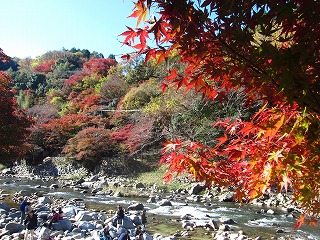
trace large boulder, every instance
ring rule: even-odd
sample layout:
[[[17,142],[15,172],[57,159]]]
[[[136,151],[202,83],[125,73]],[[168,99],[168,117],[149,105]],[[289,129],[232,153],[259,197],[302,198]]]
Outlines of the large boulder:
[[[172,206],[172,204],[170,200],[166,199],[163,199],[159,201],[158,204],[160,206]]]
[[[0,202],[0,208],[3,209],[8,212],[10,211],[10,209],[9,205],[3,202]]]
[[[39,205],[52,204],[52,200],[45,196],[43,197],[39,197],[38,199],[38,203]]]
[[[189,194],[192,195],[199,194],[204,188],[204,186],[198,183],[193,183],[190,189],[189,190]]]
[[[20,190],[18,194],[21,196],[31,196],[31,192],[28,190],[21,190],[21,192]]]
[[[95,225],[93,223],[85,221],[81,222],[80,222],[78,226],[78,228],[80,228],[82,230],[90,230],[88,229],[93,230],[95,229]]]
[[[135,227],[134,223],[133,222],[129,217],[125,216],[122,222],[122,227],[126,229],[134,229]]]
[[[68,205],[64,207],[63,206],[62,210],[64,214],[65,217],[71,218],[75,217],[78,213],[79,212],[84,210],[85,209],[77,206],[69,205]]]
[[[5,225],[5,230],[7,230],[11,233],[10,234],[21,232],[24,228],[22,224],[17,223],[13,222],[10,222]]]
[[[37,235],[38,235],[38,240],[48,240],[50,237],[50,233],[51,233],[50,229],[49,229],[45,227],[41,227]]]
[[[72,228],[72,224],[70,220],[68,219],[64,219],[60,220],[52,224],[52,227],[56,230],[62,230],[64,231],[73,229]]]
[[[88,211],[79,211],[75,217],[75,219],[77,222],[82,221],[91,221],[95,219],[93,215]]]
[[[126,208],[130,211],[131,210],[136,210],[134,211],[143,210],[144,209],[144,205],[141,203],[136,203],[134,204],[133,204],[127,207],[129,208]]]

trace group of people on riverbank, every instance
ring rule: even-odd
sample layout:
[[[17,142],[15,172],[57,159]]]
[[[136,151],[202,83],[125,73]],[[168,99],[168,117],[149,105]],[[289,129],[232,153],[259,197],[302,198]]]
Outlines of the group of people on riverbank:
[[[135,240],[145,240],[144,235],[145,229],[145,228],[147,221],[146,211],[144,209],[141,215],[141,225],[137,226],[137,227],[134,232],[134,234]],[[125,212],[122,206],[118,204],[118,208],[117,213],[115,217],[112,222],[113,226],[121,225],[123,224],[123,220],[125,216]],[[101,240],[111,240],[113,239],[110,234],[109,231],[109,227],[107,224],[102,231],[101,234]],[[130,240],[131,238],[130,239],[131,232],[127,229],[122,233],[118,236],[118,240]],[[144,229],[142,229],[142,225],[143,227]]]
[[[27,240],[29,235],[30,235],[30,239],[33,240],[34,238],[34,230],[37,228],[38,224],[38,220],[37,215],[34,209],[32,209],[31,204],[31,202],[29,202],[27,197],[25,197],[23,201],[20,205],[20,210],[21,214],[20,219],[20,224],[23,224],[25,229],[25,231],[24,240]]]
[[[23,224],[25,229],[24,240],[28,240],[29,235],[31,240],[35,239],[34,238],[34,232],[35,230],[38,226],[38,220],[37,211],[32,207],[32,203],[28,201],[28,197],[25,197],[21,203],[20,206],[20,213],[21,211],[20,220],[20,224]],[[53,223],[63,219],[63,212],[61,207],[59,207],[57,211],[53,209],[52,210],[52,216],[48,224],[48,228],[51,229]]]
[[[110,233],[110,227],[107,223],[100,232],[99,236],[101,240],[111,240],[115,239],[122,240],[145,240],[144,234],[147,221],[146,211],[144,209],[141,215],[141,225],[138,225],[135,230],[131,232],[129,229],[126,229],[120,233],[117,237],[113,238]],[[28,240],[28,237],[30,237],[30,240],[34,240],[35,230],[38,226],[38,220],[37,211],[32,208],[31,204],[28,200],[28,198],[24,198],[20,205],[20,210],[21,214],[20,223],[24,225],[25,232],[24,236],[24,240]],[[119,204],[116,215],[112,221],[112,225],[118,229],[123,226],[123,222],[125,217],[125,212],[122,206]],[[49,223],[45,225],[47,227],[52,230],[52,224],[62,219],[63,219],[63,212],[60,206],[57,211],[52,208],[52,216],[50,219]]]

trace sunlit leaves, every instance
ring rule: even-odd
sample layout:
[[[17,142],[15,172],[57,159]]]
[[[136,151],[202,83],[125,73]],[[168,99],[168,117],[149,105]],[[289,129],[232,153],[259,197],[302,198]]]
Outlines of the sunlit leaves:
[[[134,9],[132,14],[128,17],[132,17],[137,18],[137,27],[140,23],[142,19],[144,22],[148,13],[148,11],[146,7],[145,6],[144,1],[140,0],[138,0],[135,4],[135,9]]]
[[[224,135],[217,139],[217,145],[212,148],[178,140],[166,142],[162,162],[168,164],[167,180],[171,179],[174,173],[180,173],[184,170],[193,175],[195,179],[209,183],[232,184],[237,187],[238,200],[242,197],[251,199],[258,197],[274,183],[282,189],[294,188],[294,197],[309,215],[317,216],[320,212],[319,193],[320,178],[319,173],[319,126],[320,101],[319,84],[319,36],[319,12],[311,12],[307,9],[320,9],[319,3],[313,2],[296,1],[290,4],[267,1],[263,3],[250,1],[238,5],[231,1],[189,1],[147,1],[147,6],[157,6],[159,17],[149,26],[148,33],[153,33],[157,46],[153,48],[146,46],[144,42],[137,45],[140,53],[146,53],[146,60],[156,57],[163,60],[173,50],[178,50],[181,57],[181,62],[188,65],[183,73],[178,73],[174,68],[169,70],[167,77],[160,87],[165,91],[172,86],[178,89],[185,88],[188,92],[191,88],[203,95],[204,99],[218,100],[222,101],[232,89],[243,88],[249,105],[259,101],[265,106],[248,121],[241,119],[222,119],[214,125],[225,129]],[[138,1],[139,11],[134,13],[140,24],[144,1]],[[132,29],[129,40],[133,41],[140,36],[139,29]],[[305,218],[304,214],[297,223],[300,227]],[[170,41],[170,46],[163,47]]]

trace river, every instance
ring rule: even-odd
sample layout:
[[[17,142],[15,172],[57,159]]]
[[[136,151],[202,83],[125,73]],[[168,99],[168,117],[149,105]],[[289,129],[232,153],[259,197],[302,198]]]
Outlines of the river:
[[[161,207],[155,203],[148,203],[146,198],[136,199],[115,197],[103,195],[99,195],[83,194],[69,188],[50,189],[49,187],[53,182],[44,182],[40,180],[19,179],[11,178],[10,179],[0,178],[1,190],[5,193],[12,193],[27,189],[32,192],[37,192],[42,191],[47,195],[66,199],[73,198],[82,198],[85,204],[91,207],[99,209],[112,208],[117,204],[121,204],[125,207],[138,202],[143,203],[149,215],[154,215],[161,216],[165,219],[170,218],[178,219],[182,216],[189,214],[200,219],[207,219],[211,218],[217,221],[221,218],[232,218],[237,223],[232,225],[233,229],[243,230],[245,234],[252,237],[261,236],[265,239],[281,239],[310,240],[320,240],[320,227],[303,226],[298,230],[294,231],[294,227],[295,219],[286,216],[282,211],[274,207],[275,215],[261,214],[261,207],[249,206],[239,206],[234,203],[224,203],[213,200],[210,206],[200,203],[171,202],[172,206]],[[275,233],[276,229],[282,229],[285,233]],[[284,236],[290,236],[290,238],[284,238]]]

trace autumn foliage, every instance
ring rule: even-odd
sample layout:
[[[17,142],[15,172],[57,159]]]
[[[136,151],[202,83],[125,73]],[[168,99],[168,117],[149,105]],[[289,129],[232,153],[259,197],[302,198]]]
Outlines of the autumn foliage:
[[[108,59],[102,58],[92,58],[94,59],[90,59],[88,62],[84,63],[84,70],[89,73],[96,73],[101,76],[106,76],[110,68],[111,67],[116,65],[117,63],[118,62],[114,59],[106,58]]]
[[[12,159],[17,159],[22,156],[28,149],[28,145],[26,141],[30,133],[29,128],[33,123],[32,117],[28,117],[25,111],[19,109],[13,92],[10,87],[12,80],[4,71],[0,71],[0,143],[1,163],[8,163],[12,161]],[[0,48],[0,61],[4,60],[5,62],[9,59]]]
[[[276,185],[279,191],[285,191],[289,188],[293,190],[294,200],[300,204],[304,212],[297,223],[297,228],[301,225],[306,216],[310,216],[309,223],[314,224],[320,213],[320,161],[319,157],[320,141],[320,92],[319,69],[320,55],[320,26],[319,22],[320,10],[320,3],[316,1],[293,0],[287,1],[246,1],[212,0],[194,1],[138,0],[131,16],[137,19],[137,28],[127,27],[127,31],[121,34],[124,38],[123,44],[129,45],[136,49],[138,54],[145,54],[146,61],[154,57],[158,62],[167,61],[172,51],[178,51],[181,58],[181,63],[186,65],[185,71],[180,73],[174,68],[169,68],[167,77],[162,84],[163,91],[170,87],[189,90],[193,89],[207,100],[221,101],[226,98],[231,90],[241,90],[245,94],[247,107],[258,101],[264,106],[248,121],[241,119],[222,119],[213,125],[224,129],[224,135],[217,139],[215,147],[210,147],[198,142],[169,139],[165,145],[161,162],[168,165],[167,182],[176,174],[187,171],[198,181],[205,181],[209,187],[215,184],[225,186],[236,185],[238,202],[246,202],[259,197]],[[149,45],[150,38],[154,39],[156,44]],[[156,12],[156,16],[150,16],[150,12]],[[131,55],[125,55],[123,59],[128,59]]]
[[[93,127],[89,127],[80,131],[72,138],[68,139],[68,144],[64,147],[63,152],[67,154],[67,156],[76,158],[76,160],[85,162],[85,164],[89,169],[93,169],[104,157],[109,157],[115,154],[119,150],[115,143],[110,137],[110,131],[106,129],[102,128]]]

